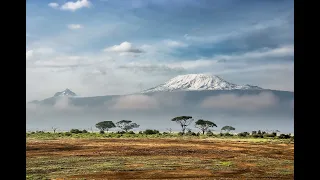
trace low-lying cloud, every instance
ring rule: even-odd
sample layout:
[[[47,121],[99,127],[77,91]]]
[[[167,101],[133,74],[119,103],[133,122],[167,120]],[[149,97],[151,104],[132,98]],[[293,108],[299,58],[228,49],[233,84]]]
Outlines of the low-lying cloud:
[[[203,100],[201,104],[200,104],[202,108],[222,109],[229,109],[250,110],[257,110],[259,109],[271,107],[277,105],[278,101],[279,101],[277,97],[271,93],[267,92],[261,92],[260,94],[254,95],[241,95],[243,96],[232,94],[227,94],[215,96],[211,96]]]
[[[124,110],[132,110],[151,109],[158,108],[159,106],[158,102],[154,97],[145,95],[130,95],[126,96],[120,97],[114,100],[114,104],[111,105],[111,109],[119,110],[123,109]]]

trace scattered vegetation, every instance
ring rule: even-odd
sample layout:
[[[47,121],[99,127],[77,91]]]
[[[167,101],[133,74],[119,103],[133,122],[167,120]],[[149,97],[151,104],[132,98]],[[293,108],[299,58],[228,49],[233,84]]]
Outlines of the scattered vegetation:
[[[171,120],[177,123],[181,126],[181,132],[174,133],[171,128],[166,129],[170,132],[161,132],[155,129],[148,129],[135,133],[132,129],[140,127],[140,125],[134,123],[130,120],[121,120],[115,124],[111,121],[106,121],[98,122],[95,126],[100,132],[95,134],[91,126],[91,133],[86,130],[72,129],[68,132],[61,132],[57,133],[56,130],[59,128],[52,127],[53,133],[41,131],[31,132],[27,133],[27,137],[50,139],[68,137],[81,138],[79,137],[88,138],[140,138],[138,137],[152,138],[190,137],[201,138],[243,138],[250,138],[273,139],[289,139],[290,141],[294,141],[294,137],[289,134],[281,134],[277,137],[278,130],[270,131],[265,132],[260,130],[256,131],[252,131],[251,134],[247,132],[243,132],[236,134],[229,133],[235,130],[235,128],[231,126],[223,126],[220,133],[213,133],[210,128],[218,127],[214,122],[207,120],[200,119],[195,122],[195,127],[201,131],[199,132],[193,132],[191,128],[186,129],[193,121],[192,116],[177,116]],[[109,133],[109,130],[118,127],[122,131],[113,132]]]

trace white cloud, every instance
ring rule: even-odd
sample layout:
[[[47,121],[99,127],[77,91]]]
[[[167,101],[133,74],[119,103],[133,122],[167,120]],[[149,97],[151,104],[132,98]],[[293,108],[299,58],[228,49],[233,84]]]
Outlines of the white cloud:
[[[71,11],[73,12],[79,9],[84,8],[89,8],[91,6],[91,2],[87,0],[77,0],[76,2],[72,2],[72,1],[67,2],[61,6],[61,9],[64,10]]]
[[[212,58],[208,59],[203,59],[183,61],[175,63],[170,64],[171,67],[182,67],[182,68],[190,70],[202,68],[213,66],[219,66],[218,61],[224,60],[229,62],[242,63],[249,60],[256,61],[261,60],[261,59],[265,60],[268,58],[280,58],[286,56],[294,55],[294,49],[293,45],[286,45],[288,46],[283,46],[278,48],[272,49],[263,49],[256,51],[239,54],[231,55],[217,55]],[[225,65],[219,65],[223,67]]]
[[[57,3],[51,2],[53,3],[49,3],[48,6],[54,8],[58,8],[59,6],[59,4]]]
[[[116,110],[125,109],[129,110],[148,109],[158,108],[158,103],[156,99],[150,96],[144,95],[127,95],[129,96],[124,96],[116,99],[114,104],[112,107],[112,109],[118,109]]]
[[[172,47],[187,47],[188,45],[182,42],[170,40],[165,40],[164,42],[167,46]]]
[[[26,51],[26,60],[32,59],[31,58],[33,55],[33,50],[30,50]]]
[[[204,100],[201,104],[201,106],[205,108],[220,109],[230,109],[251,110],[256,110],[258,109],[271,107],[277,104],[279,100],[278,100],[276,96],[271,93],[265,92],[263,92],[257,95],[243,95],[241,96],[233,94],[229,94],[214,96],[209,97]]]
[[[279,17],[279,18],[266,21],[264,21],[255,25],[251,26],[246,26],[243,28],[236,28],[228,30],[224,33],[217,33],[217,35],[201,36],[195,36],[187,34],[184,35],[185,40],[196,42],[205,43],[210,43],[214,44],[218,43],[235,38],[242,37],[246,35],[251,34],[254,32],[258,32],[272,27],[283,26],[283,24],[287,21],[283,19]]]
[[[46,55],[53,54],[55,52],[54,49],[50,48],[36,48],[38,49],[27,50],[26,53],[26,60],[36,59],[36,58],[40,56],[38,55]]]
[[[83,26],[79,24],[70,24],[66,26],[68,27],[68,28],[73,30],[77,30],[78,29],[83,28]]]
[[[69,98],[67,97],[62,97],[57,100],[57,101],[54,105],[55,108],[60,109],[65,109],[69,107]]]
[[[37,48],[39,49],[35,49],[36,54],[37,53],[46,54],[51,54],[55,52],[55,50],[51,48]]]
[[[133,45],[129,42],[125,41],[126,42],[123,42],[119,45],[115,45],[104,49],[104,51],[109,52],[127,53],[142,53],[142,50],[139,49],[132,46]]]

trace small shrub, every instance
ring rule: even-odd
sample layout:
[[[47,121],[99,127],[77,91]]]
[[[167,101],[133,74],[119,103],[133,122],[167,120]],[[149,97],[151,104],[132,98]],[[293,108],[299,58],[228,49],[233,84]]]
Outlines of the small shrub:
[[[117,134],[125,134],[127,132],[123,131],[118,131]]]
[[[196,133],[192,132],[191,129],[188,129],[187,133],[186,134],[186,135],[191,136],[196,136]]]
[[[78,134],[83,132],[82,131],[78,129],[72,129],[71,128],[70,133]]]
[[[105,132],[101,130],[100,131],[99,133],[101,134],[104,134]]]
[[[220,133],[221,136],[233,136],[234,135],[227,132],[227,133],[224,133],[224,134],[223,133]],[[222,135],[221,134],[222,134]]]
[[[184,133],[180,132],[179,131],[178,136],[182,136],[183,134]]]
[[[147,130],[143,131],[143,134],[149,135],[154,134],[159,134],[159,131],[157,130],[145,129]]]
[[[66,131],[65,136],[72,136],[72,133],[71,132],[67,132]]]
[[[84,129],[83,131],[82,129],[82,133],[88,133],[88,131]]]
[[[246,137],[250,135],[248,132],[240,132],[242,133],[238,133],[237,136],[242,137]]]
[[[292,137],[288,134],[280,134],[279,139],[288,139]]]
[[[36,133],[32,131],[31,134],[35,134]]]
[[[269,133],[271,134],[267,133],[262,136],[267,137],[276,137],[276,133]]]
[[[257,134],[257,131],[252,131],[251,135],[252,134],[253,135]]]
[[[132,131],[130,131],[125,134],[136,134]]]
[[[252,136],[252,137],[257,138],[263,138],[263,135],[261,134],[255,134],[253,135]]]
[[[214,135],[212,131],[208,130],[210,131],[207,131],[206,135],[209,136],[213,136]]]

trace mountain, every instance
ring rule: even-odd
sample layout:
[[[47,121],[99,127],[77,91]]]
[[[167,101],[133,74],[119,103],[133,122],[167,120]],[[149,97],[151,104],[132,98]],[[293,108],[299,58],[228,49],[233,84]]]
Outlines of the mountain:
[[[63,96],[76,96],[76,94],[67,88],[68,89],[63,90],[65,91],[55,93],[54,96],[54,97]]]
[[[171,79],[165,83],[160,85],[153,88],[148,89],[139,93],[124,95],[108,95],[104,96],[84,97],[78,97],[75,93],[68,89],[64,90],[65,91],[55,93],[54,96],[45,99],[40,101],[33,101],[28,103],[48,105],[54,105],[63,97],[67,97],[70,104],[75,106],[90,107],[104,106],[104,105],[109,103],[113,103],[114,99],[124,97],[130,95],[139,95],[143,94],[145,95],[157,97],[157,96],[164,97],[174,97],[183,96],[186,103],[191,105],[197,102],[201,102],[208,97],[229,94],[240,96],[253,95],[258,95],[262,92],[268,92],[273,94],[282,101],[289,101],[293,99],[293,92],[264,89],[260,87],[251,85],[239,85],[228,82],[220,77],[203,74],[190,74],[186,75],[182,75],[175,77]]]
[[[161,92],[182,91],[193,91],[214,90],[260,90],[264,89],[257,86],[249,85],[239,85],[228,82],[220,77],[219,76],[215,76],[204,74],[188,74],[186,75],[180,75],[173,78],[163,84],[157,86],[146,90],[142,91],[142,93],[157,92]]]
[[[54,96],[50,97],[40,101],[38,100],[34,100],[30,102],[27,103],[30,104],[49,104],[54,105],[56,102],[56,100],[62,97],[67,97],[69,98],[78,96],[73,92],[69,89],[67,87],[64,91],[58,92],[55,93]]]

